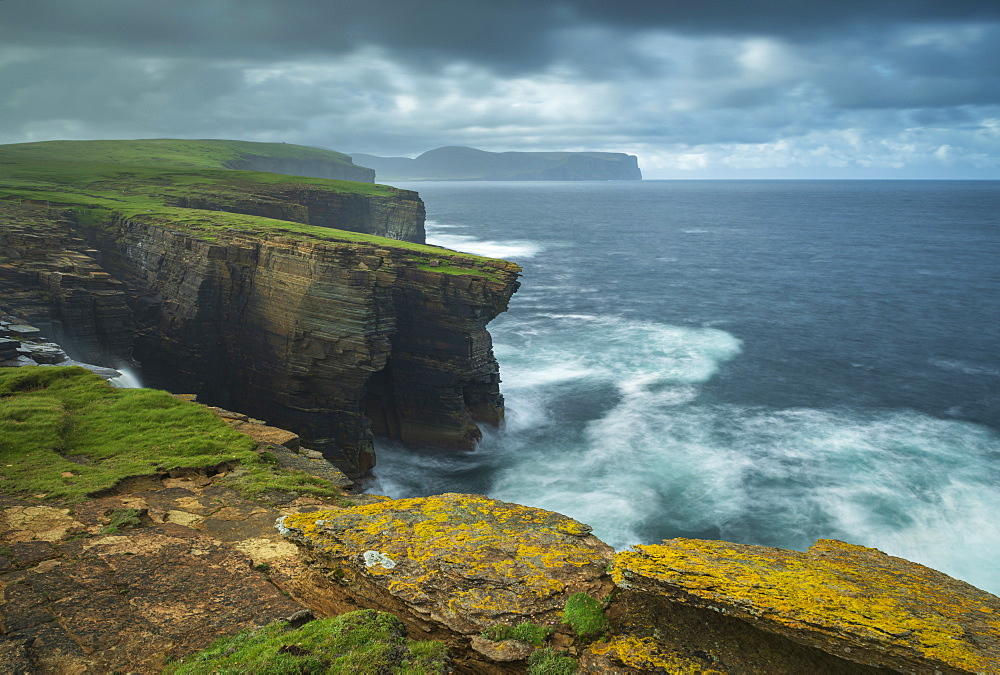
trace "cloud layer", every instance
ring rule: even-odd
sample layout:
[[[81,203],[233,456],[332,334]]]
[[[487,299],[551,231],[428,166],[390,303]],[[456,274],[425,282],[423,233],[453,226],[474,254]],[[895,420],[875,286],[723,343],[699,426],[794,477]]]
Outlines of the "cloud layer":
[[[412,155],[440,145],[461,144],[492,150],[612,150],[639,154],[647,177],[773,176],[778,177],[1000,177],[1000,4],[976,2],[813,2],[724,0],[701,8],[692,3],[507,0],[503,2],[353,0],[324,3],[302,0],[183,0],[159,4],[119,0],[1,0],[0,11],[0,143],[60,138],[219,137],[291,142],[379,154]]]

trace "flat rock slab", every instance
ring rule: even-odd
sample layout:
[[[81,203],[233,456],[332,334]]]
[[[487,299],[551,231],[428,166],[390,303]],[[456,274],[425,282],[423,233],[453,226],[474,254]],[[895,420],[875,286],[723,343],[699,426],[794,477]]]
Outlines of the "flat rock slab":
[[[39,562],[2,575],[3,627],[8,649],[28,643],[27,651],[43,672],[107,672],[118,669],[140,672],[158,672],[169,654],[183,654],[202,647],[215,636],[282,618],[302,609],[300,605],[285,596],[261,574],[254,573],[249,556],[186,527],[167,523],[124,533],[60,542]]]
[[[340,511],[320,511],[286,516],[279,524],[285,535],[311,548],[320,565],[342,577],[348,569],[356,580],[378,586],[417,614],[459,633],[472,634],[501,622],[542,621],[554,619],[571,593],[586,592],[599,596],[611,589],[606,570],[614,550],[590,534],[590,527],[556,513],[495,500],[478,495],[448,494],[425,498],[390,500]]]
[[[929,568],[871,549],[834,540],[819,540],[805,553],[768,547],[674,538],[659,545],[639,546],[616,555],[613,576],[619,587],[666,597],[673,602],[723,613],[794,641],[861,664],[906,672],[975,673],[1000,672],[1000,598]]]

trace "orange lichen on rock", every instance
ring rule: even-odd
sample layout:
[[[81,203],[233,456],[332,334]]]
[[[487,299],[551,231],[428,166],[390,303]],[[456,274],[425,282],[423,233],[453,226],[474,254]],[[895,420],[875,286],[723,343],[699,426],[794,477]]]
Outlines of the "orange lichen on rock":
[[[500,621],[513,622],[554,617],[570,594],[581,591],[602,594],[610,587],[605,571],[614,551],[589,533],[590,527],[556,513],[495,500],[477,495],[446,494],[424,498],[392,500],[341,511],[322,511],[288,516],[279,524],[287,536],[309,547],[324,566],[354,568],[360,576],[384,589],[423,616],[429,616],[461,634],[477,632]]]
[[[926,567],[871,549],[834,540],[819,540],[805,553],[768,547],[674,538],[659,545],[639,546],[616,555],[612,576],[618,586],[667,596],[671,601],[710,609],[740,618],[758,627],[857,662],[891,668],[939,669],[945,672],[1000,672],[1000,598]]]

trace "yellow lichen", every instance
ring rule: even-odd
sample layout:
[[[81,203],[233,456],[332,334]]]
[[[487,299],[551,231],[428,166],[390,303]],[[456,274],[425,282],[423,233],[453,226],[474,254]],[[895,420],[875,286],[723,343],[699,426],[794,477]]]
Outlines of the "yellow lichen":
[[[980,672],[987,668],[981,653],[965,639],[970,620],[984,622],[982,594],[970,599],[948,588],[928,583],[921,566],[894,559],[874,549],[822,539],[807,554],[763,547],[739,547],[721,542],[675,539],[661,545],[643,546],[616,555],[612,578],[620,585],[628,586],[646,578],[662,582],[665,588],[687,591],[672,598],[682,603],[695,597],[729,611],[740,612],[800,631],[817,631],[832,635],[842,631],[864,639],[903,646],[957,668]]]
[[[674,652],[667,652],[652,638],[638,638],[630,636],[613,636],[610,641],[596,643],[590,646],[589,651],[598,656],[608,655],[629,666],[644,671],[659,669],[675,675],[721,674],[721,671],[706,670],[701,663]]]
[[[583,540],[590,528],[559,514],[473,495],[448,494],[431,497],[385,501],[338,512],[315,512],[287,517],[284,524],[294,537],[325,554],[360,568],[358,556],[371,549],[391,558],[397,565],[388,569],[377,565],[360,571],[399,596],[414,602],[428,602],[428,593],[444,593],[453,614],[469,621],[471,615],[496,616],[522,611],[559,611],[563,595],[572,591],[567,585],[601,578],[609,561],[610,549]]]

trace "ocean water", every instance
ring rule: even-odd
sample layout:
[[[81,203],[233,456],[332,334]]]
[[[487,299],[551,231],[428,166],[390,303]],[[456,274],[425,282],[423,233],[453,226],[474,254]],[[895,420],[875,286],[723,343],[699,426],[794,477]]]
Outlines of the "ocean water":
[[[504,428],[488,432],[477,451],[465,455],[426,454],[380,443],[374,490],[397,497],[472,491],[560,512],[590,524],[600,538],[618,548],[683,535],[801,549],[828,536],[872,547],[931,566],[997,594],[1000,588],[1000,182],[856,181],[647,181],[614,183],[406,183],[426,200],[430,243],[516,261],[524,267],[523,285],[506,313],[491,324],[508,410]]]

